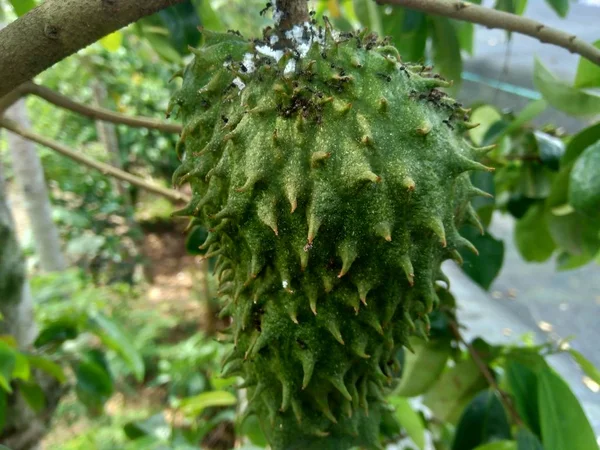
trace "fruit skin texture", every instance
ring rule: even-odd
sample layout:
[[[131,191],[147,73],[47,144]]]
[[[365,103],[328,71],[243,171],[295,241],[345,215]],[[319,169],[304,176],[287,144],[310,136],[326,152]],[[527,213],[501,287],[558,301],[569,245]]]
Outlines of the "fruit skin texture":
[[[412,334],[426,336],[429,327],[428,314],[438,303],[435,280],[446,280],[439,267],[443,259],[460,258],[457,248],[472,245],[458,234],[457,227],[467,221],[480,224],[468,200],[483,193],[472,186],[467,172],[488,169],[475,161],[486,149],[471,148],[461,137],[469,126],[463,108],[436,89],[449,84],[431,75],[426,67],[402,65],[396,49],[370,35],[335,37],[328,28],[320,38],[314,36],[307,54],[287,50],[278,61],[259,52],[264,43],[250,42],[236,35],[204,33],[204,42],[183,74],[183,87],[173,98],[170,110],[177,106],[185,127],[178,150],[183,162],[173,177],[176,185],[191,183],[194,200],[178,214],[192,217],[211,231],[204,246],[208,257],[215,256],[221,296],[227,300],[223,313],[231,315],[234,349],[224,363],[224,374],[244,377],[250,403],[245,414],[257,414],[273,449],[346,449],[356,445],[378,449],[379,420],[384,389],[400,371],[396,354]]]

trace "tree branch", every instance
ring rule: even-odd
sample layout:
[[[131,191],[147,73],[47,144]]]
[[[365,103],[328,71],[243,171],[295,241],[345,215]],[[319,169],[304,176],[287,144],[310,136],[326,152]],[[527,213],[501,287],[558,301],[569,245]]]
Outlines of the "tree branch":
[[[162,131],[174,133],[180,133],[182,129],[181,125],[169,123],[150,118],[129,116],[98,107],[88,106],[74,101],[65,96],[50,89],[32,82],[26,82],[18,88],[24,94],[33,94],[59,107],[70,110],[95,120],[100,120],[117,124],[123,124],[128,126],[155,129]]]
[[[576,53],[600,66],[600,50],[576,36],[547,26],[537,21],[516,15],[484,7],[464,1],[454,0],[450,1],[446,0],[375,0],[379,4],[392,4],[427,13],[444,16],[483,25],[489,28],[498,28],[530,36],[544,43],[548,43],[565,48],[571,52]]]
[[[4,118],[0,118],[0,128],[4,128],[22,137],[47,147],[84,165],[98,170],[106,175],[111,176],[137,186],[150,192],[160,195],[173,201],[188,202],[191,200],[189,196],[174,190],[158,186],[110,165],[97,161],[82,155],[82,153],[70,149],[62,144],[39,135],[21,127],[14,122]]]
[[[0,99],[22,83],[32,78],[59,61],[105,36],[143,17],[185,0],[47,0],[40,5],[10,24],[0,31]]]
[[[471,344],[466,342],[466,341],[460,332],[458,324],[454,320],[450,320],[450,328],[456,339],[464,345],[465,345],[478,368],[492,389],[498,393],[501,401],[510,414],[515,424],[520,426],[523,425],[523,421],[514,406],[511,398],[505,391],[501,390],[489,369],[475,348]]]

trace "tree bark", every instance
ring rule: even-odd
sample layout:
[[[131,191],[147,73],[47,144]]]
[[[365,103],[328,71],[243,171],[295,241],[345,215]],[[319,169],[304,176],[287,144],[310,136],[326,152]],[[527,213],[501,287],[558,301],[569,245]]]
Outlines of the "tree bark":
[[[31,79],[57,62],[113,32],[141,18],[173,5],[183,2],[185,0],[47,0],[0,31],[0,99],[22,83]]]
[[[52,211],[46,182],[40,158],[33,143],[15,134],[8,132],[7,139],[16,180],[24,200],[24,204],[29,220],[35,242],[35,246],[39,256],[40,268],[45,272],[61,271],[67,268],[66,261],[61,249],[61,245],[58,231],[52,219]],[[26,129],[31,128],[24,101],[20,100],[5,112],[7,117]]]

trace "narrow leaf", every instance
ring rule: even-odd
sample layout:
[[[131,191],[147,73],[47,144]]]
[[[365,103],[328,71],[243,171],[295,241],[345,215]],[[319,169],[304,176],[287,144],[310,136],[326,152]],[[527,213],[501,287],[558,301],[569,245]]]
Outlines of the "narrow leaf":
[[[588,116],[600,113],[600,96],[585,92],[571,86],[565,82],[556,78],[536,57],[534,67],[534,85],[540,91],[543,96],[552,106],[573,116]]]
[[[138,381],[142,381],[144,377],[144,371],[145,371],[143,359],[138,351],[133,345],[130,339],[122,329],[113,321],[101,314],[95,314],[90,320],[92,327],[92,331],[97,334],[105,345],[119,354],[129,366]]]
[[[600,385],[600,370],[597,368],[586,358],[579,352],[573,349],[570,349],[569,352],[573,358],[577,363],[586,375],[590,378],[595,382]]]
[[[182,399],[179,406],[183,409],[186,414],[192,416],[197,416],[201,414],[203,410],[209,407],[222,406],[230,406],[236,404],[237,398],[231,393],[227,391],[212,391],[208,392],[205,392],[195,396]]]
[[[538,394],[541,423],[542,440],[546,450],[563,450],[568,449],[597,450],[598,446],[595,435],[581,406],[565,381],[550,369],[545,369],[538,376]]]
[[[395,396],[388,399],[390,403],[395,409],[395,415],[398,421],[405,430],[408,435],[417,446],[419,449],[424,450],[425,446],[425,428],[421,416],[411,407],[410,403],[406,398]]]
[[[600,87],[600,66],[593,63],[586,58],[580,57],[580,60],[574,83],[574,87],[579,88]],[[600,40],[597,40],[594,44],[594,46],[600,49]]]

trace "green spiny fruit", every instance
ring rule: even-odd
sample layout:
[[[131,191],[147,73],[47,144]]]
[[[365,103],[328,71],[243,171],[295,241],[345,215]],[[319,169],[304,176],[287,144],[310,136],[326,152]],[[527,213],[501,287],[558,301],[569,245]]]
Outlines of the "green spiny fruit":
[[[426,336],[429,328],[428,313],[437,306],[436,281],[445,279],[439,268],[443,259],[460,259],[459,247],[475,248],[456,231],[458,226],[469,221],[481,226],[468,199],[483,193],[471,185],[469,171],[490,169],[475,161],[486,149],[471,148],[463,139],[467,111],[437,88],[450,86],[426,67],[403,64],[395,48],[367,33],[341,35],[326,27],[325,32],[304,26],[288,36],[296,41],[296,49],[274,50],[262,41],[248,41],[234,34],[203,33],[203,42],[191,64],[182,72],[183,86],[173,99],[169,110],[178,105],[184,126],[178,150],[183,162],[173,177],[176,185],[191,183],[194,200],[178,214],[194,217],[193,222],[203,224],[211,231],[204,245],[207,257],[216,256],[216,272],[226,304],[222,314],[232,316],[233,351],[224,362],[224,374],[244,376],[250,402],[245,414],[257,414],[273,449],[346,449],[356,445],[377,449],[380,414],[384,391],[400,368],[395,355],[411,335]],[[265,36],[273,45],[278,38]]]

